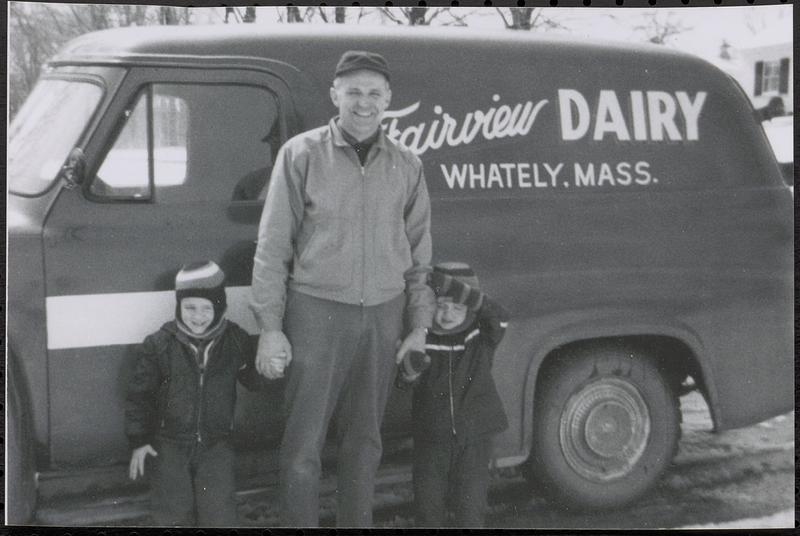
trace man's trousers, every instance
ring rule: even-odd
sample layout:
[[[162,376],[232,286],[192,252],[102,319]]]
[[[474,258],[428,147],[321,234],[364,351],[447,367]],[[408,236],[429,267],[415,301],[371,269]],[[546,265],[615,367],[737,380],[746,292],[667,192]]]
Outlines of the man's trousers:
[[[292,346],[292,361],[287,370],[286,403],[287,421],[280,452],[281,504],[281,525],[305,527],[319,525],[319,485],[321,469],[321,455],[331,417],[336,409],[338,450],[337,459],[337,526],[371,526],[374,482],[382,451],[380,429],[395,367],[396,344],[402,334],[405,299],[404,294],[384,304],[367,307],[339,303],[313,297],[289,290],[283,327]]]

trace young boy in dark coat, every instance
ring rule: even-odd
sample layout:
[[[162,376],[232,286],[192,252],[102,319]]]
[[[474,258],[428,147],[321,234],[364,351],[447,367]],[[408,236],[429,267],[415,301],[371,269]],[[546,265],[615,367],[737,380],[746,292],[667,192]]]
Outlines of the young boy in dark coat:
[[[417,526],[436,527],[446,526],[447,506],[452,509],[456,527],[483,527],[488,487],[492,437],[507,427],[507,419],[491,374],[494,351],[502,340],[509,316],[504,309],[479,290],[478,278],[469,266],[463,263],[443,263],[435,266],[428,282],[437,295],[437,306],[432,329],[426,338],[426,357],[407,355],[401,364],[397,386],[414,384],[412,407],[414,444],[413,481]]]
[[[224,317],[226,302],[223,271],[210,261],[183,266],[176,276],[176,318],[166,323],[156,332],[148,336],[138,348],[135,369],[128,385],[125,428],[132,450],[129,472],[131,480],[144,475],[146,458],[150,476],[152,513],[156,524],[164,526],[235,526],[237,522],[234,477],[234,454],[229,441],[233,425],[237,379],[250,390],[261,389],[267,382],[254,369],[255,341],[238,325]]]

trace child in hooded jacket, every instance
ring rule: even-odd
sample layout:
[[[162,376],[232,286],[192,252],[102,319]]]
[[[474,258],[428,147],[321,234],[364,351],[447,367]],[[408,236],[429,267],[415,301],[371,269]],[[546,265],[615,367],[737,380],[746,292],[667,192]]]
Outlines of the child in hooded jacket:
[[[494,352],[504,336],[509,316],[502,307],[480,291],[478,279],[468,264],[451,262],[436,265],[428,280],[437,297],[437,307],[432,327],[426,339],[426,357],[406,355],[401,364],[396,386],[413,385],[412,412],[414,444],[413,483],[417,526],[441,527],[446,525],[448,505],[453,512],[455,525],[462,527],[483,527],[488,487],[492,437],[507,428],[507,419],[491,373]]]
[[[233,465],[234,455],[230,442],[234,419],[237,379],[250,390],[262,389],[266,382],[255,370],[255,342],[239,325],[225,318],[226,302],[223,272],[213,261],[184,265],[175,277],[176,309],[175,318],[147,337],[138,348],[134,371],[128,385],[125,413],[125,428],[132,451],[129,472],[131,480],[143,476],[147,465],[150,481],[152,514],[156,524],[164,526],[235,526],[237,522]]]

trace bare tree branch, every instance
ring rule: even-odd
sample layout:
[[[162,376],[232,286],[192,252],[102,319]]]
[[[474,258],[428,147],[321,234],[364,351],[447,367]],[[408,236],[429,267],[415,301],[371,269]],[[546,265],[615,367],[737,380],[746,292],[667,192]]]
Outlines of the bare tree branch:
[[[8,62],[9,95],[8,99],[9,113],[13,116],[39,77],[42,65],[67,41],[79,35],[93,31],[112,27],[156,23],[188,24],[192,20],[188,8],[164,8],[160,6],[95,4],[89,5],[60,5],[40,3],[11,3],[9,11],[9,28],[11,37],[9,41]]]
[[[411,25],[427,25],[426,18],[428,11],[428,7],[412,7],[408,9],[408,23]]]
[[[81,33],[86,33],[91,31],[91,27],[84,21],[78,10],[76,6],[72,5],[71,4],[70,9],[74,17],[76,22],[80,25],[81,29]]]
[[[55,27],[56,31],[59,35],[63,35],[66,33],[64,28],[60,20],[60,18],[54,10],[49,8],[44,10]],[[12,8],[16,4],[11,4]]]
[[[659,16],[664,12],[651,12],[644,15],[646,22],[633,27],[634,30],[642,32],[647,41],[654,44],[665,44],[667,40],[671,37],[692,29],[690,26],[687,26],[680,21],[676,21],[672,19],[672,13],[669,13],[664,17]]]
[[[286,6],[287,22],[290,23],[295,23],[302,22],[303,19],[300,13],[299,7],[295,6]]]
[[[378,8],[378,12],[381,16],[383,20],[388,20],[399,25],[422,26],[430,25],[432,22],[443,14],[449,12],[450,8],[430,8],[426,6],[416,6],[418,7],[400,8],[390,8],[388,7]],[[363,15],[363,13],[359,13],[359,21]]]
[[[537,22],[539,21],[543,14],[543,10],[540,8],[536,10],[534,15],[530,21],[530,28],[533,28],[537,26]]]
[[[497,7],[495,9],[502,19],[504,24],[507,28],[511,28],[511,25],[504,14],[501,8]]]
[[[450,8],[446,8],[447,13],[452,19],[451,21],[443,23],[443,25],[448,26],[452,25],[457,26],[468,26],[468,23],[466,21],[467,17],[471,17],[477,13],[475,11],[471,11],[467,12],[462,15],[458,15]]]
[[[547,27],[547,29],[564,29],[562,30],[569,29],[565,25],[558,21],[552,18],[548,17],[542,17],[541,25]]]
[[[396,17],[393,12],[392,8],[387,8],[379,8],[379,13],[389,19],[390,21],[400,25],[403,24],[401,20]]]
[[[554,17],[547,16],[547,11],[543,8],[521,7],[515,7],[511,8],[495,8],[507,29],[528,31],[535,30],[566,29],[566,26]]]
[[[431,14],[431,16],[430,16],[425,24],[430,25],[433,20],[443,13],[449,10],[449,8],[436,8]]]

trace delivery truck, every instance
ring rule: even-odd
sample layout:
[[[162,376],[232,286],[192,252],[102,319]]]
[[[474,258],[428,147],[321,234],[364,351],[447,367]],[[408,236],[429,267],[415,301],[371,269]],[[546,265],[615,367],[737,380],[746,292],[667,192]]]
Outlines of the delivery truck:
[[[227,272],[228,316],[259,336],[248,302],[257,229],[276,152],[292,135],[327,123],[336,111],[329,96],[335,63],[346,49],[382,53],[392,69],[392,102],[381,123],[386,134],[421,158],[431,199],[434,261],[464,261],[480,273],[482,288],[510,311],[513,320],[494,360],[494,376],[511,426],[494,441],[493,465],[522,467],[533,488],[553,497],[553,504],[597,509],[616,508],[638,498],[656,483],[676,452],[680,433],[679,396],[697,388],[708,404],[716,431],[746,426],[793,409],[793,199],[750,102],[732,78],[698,58],[661,47],[579,41],[512,33],[413,28],[270,27],[246,26],[115,28],[71,40],[49,63],[10,127],[8,140],[7,357],[7,519],[13,523],[35,521],[37,499],[63,489],[86,494],[123,479],[130,454],[123,429],[125,388],[136,344],[174,315],[173,277],[183,262],[213,259]],[[234,437],[240,458],[277,449],[281,433],[282,382],[263,393],[240,392]],[[387,439],[409,436],[409,393],[394,391],[383,424]],[[240,482],[260,464],[240,462]]]

